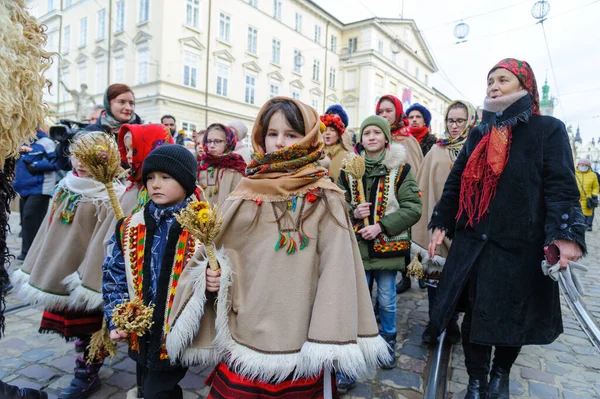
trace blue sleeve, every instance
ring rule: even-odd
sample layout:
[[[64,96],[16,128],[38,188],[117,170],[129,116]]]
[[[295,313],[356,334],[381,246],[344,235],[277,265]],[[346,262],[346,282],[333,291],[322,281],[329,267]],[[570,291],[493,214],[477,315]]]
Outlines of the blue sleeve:
[[[121,250],[117,244],[117,235],[115,233],[110,240],[107,249],[107,255],[103,265],[103,279],[102,292],[105,305],[104,308],[104,313],[110,330],[116,329],[112,321],[112,316],[115,306],[129,300],[124,258]]]

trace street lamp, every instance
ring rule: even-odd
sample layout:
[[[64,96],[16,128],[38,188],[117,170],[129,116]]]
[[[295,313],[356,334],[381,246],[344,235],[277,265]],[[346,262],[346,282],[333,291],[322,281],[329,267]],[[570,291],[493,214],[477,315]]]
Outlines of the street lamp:
[[[531,10],[531,14],[534,18],[539,20],[539,23],[543,23],[550,11],[550,6],[549,2],[544,0],[539,0],[541,1],[538,1],[533,5]]]
[[[464,40],[468,35],[470,30],[469,25],[461,21],[461,22],[457,24],[454,28],[453,33],[455,37],[460,40],[456,44],[466,42],[466,40]]]

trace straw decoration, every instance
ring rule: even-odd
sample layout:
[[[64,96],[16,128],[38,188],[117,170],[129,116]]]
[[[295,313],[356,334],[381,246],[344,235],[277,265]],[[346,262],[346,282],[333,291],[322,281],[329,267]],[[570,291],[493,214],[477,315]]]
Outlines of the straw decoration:
[[[343,166],[342,170],[351,176],[357,182],[357,186],[359,197],[359,202],[362,204],[366,202],[365,194],[362,179],[365,172],[365,159],[360,156],[356,156],[349,158],[342,161]],[[368,226],[369,222],[368,218],[363,218],[364,226]]]

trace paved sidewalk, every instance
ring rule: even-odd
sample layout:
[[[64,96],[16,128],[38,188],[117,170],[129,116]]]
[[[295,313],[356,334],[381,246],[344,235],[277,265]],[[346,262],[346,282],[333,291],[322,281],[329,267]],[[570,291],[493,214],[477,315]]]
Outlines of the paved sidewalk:
[[[568,308],[564,305],[563,312],[566,332],[554,344],[543,347],[525,347],[512,373],[511,389],[514,397],[523,398],[533,397],[574,399],[600,397],[600,357],[579,328]],[[41,309],[32,308],[6,316],[6,335],[0,342],[0,380],[24,387],[44,388],[53,399],[71,381],[76,355],[73,344],[67,344],[59,336],[51,334],[42,335],[37,332],[41,318]],[[378,370],[369,378],[359,381],[356,388],[343,397],[350,399],[364,399],[368,398],[391,399],[402,398],[415,399],[422,398],[428,370],[430,352],[428,347],[422,344],[420,338],[427,320],[428,305],[426,292],[413,283],[412,289],[408,292],[398,296],[398,363],[394,370]],[[100,372],[103,382],[102,388],[90,398],[125,398],[127,391],[135,385],[135,364],[127,357],[126,348],[122,346],[117,357],[105,365]],[[589,233],[588,238],[590,253],[584,263],[591,266],[585,279],[588,293],[584,299],[589,310],[600,322],[600,265],[590,265],[592,259],[600,259],[600,233]],[[181,384],[186,399],[206,397],[208,388],[204,386],[204,380],[212,368],[195,367],[190,369]],[[462,347],[454,348],[451,389],[454,397],[462,399],[468,378],[463,365]],[[18,212],[10,216],[12,231],[8,241],[12,253],[18,254],[20,245],[18,219]],[[8,308],[19,305],[14,296],[8,295]],[[15,261],[13,268],[18,266],[21,262]]]

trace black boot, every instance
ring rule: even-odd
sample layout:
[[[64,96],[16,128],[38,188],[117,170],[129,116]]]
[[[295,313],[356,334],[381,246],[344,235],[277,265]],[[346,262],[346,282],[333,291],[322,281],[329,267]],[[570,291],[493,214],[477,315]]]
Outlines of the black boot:
[[[381,369],[394,369],[396,362],[396,340],[397,334],[387,334],[379,333],[384,339],[388,345],[389,355],[390,353],[390,358],[385,362],[381,364]]]
[[[456,344],[460,342],[461,340],[461,333],[458,325],[456,320],[450,320],[450,321],[446,329],[446,336],[448,340],[451,344]]]
[[[0,382],[0,398],[7,399],[47,399],[48,397],[47,392],[39,391],[34,389],[26,388],[19,388],[15,386],[7,384],[1,381]]]
[[[488,388],[486,380],[481,380],[473,378],[469,378],[469,383],[467,388],[467,392],[464,399],[488,399]]]
[[[494,367],[490,373],[489,392],[489,399],[509,399],[509,377],[510,371],[503,369],[499,367]]]
[[[422,335],[422,341],[428,344],[432,345],[436,345],[438,342],[438,338],[440,334],[437,328],[433,327],[430,322],[428,323]]]
[[[76,361],[75,375],[69,387],[62,391],[57,399],[79,399],[86,398],[100,388],[101,381],[98,373],[102,365],[102,361],[88,365],[83,358],[79,357]]]
[[[405,292],[410,289],[411,285],[411,281],[410,277],[407,276],[405,272],[402,275],[402,280],[397,284],[396,285],[396,293],[399,294]]]

